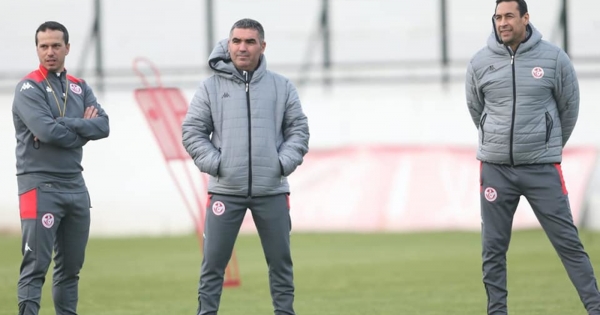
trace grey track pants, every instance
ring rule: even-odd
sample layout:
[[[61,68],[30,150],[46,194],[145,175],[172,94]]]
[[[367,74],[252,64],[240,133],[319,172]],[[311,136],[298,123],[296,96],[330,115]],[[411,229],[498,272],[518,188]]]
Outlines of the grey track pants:
[[[35,315],[39,313],[42,288],[45,281],[45,277],[51,262],[53,249],[55,253],[52,290],[55,310],[57,315],[72,315],[77,314],[79,272],[83,266],[85,249],[88,241],[90,222],[90,204],[88,192],[73,193],[44,191],[40,189],[33,189],[19,196],[22,231],[22,252],[23,256],[18,284],[19,315]]]
[[[204,233],[203,259],[198,294],[199,308],[198,315],[216,315],[218,311],[226,267],[232,255],[233,248],[247,209],[250,209],[251,213],[259,234],[268,267],[270,289],[275,315],[294,315],[293,304],[294,298],[293,267],[290,248],[290,241],[291,221],[289,211],[289,202],[287,194],[252,198],[220,195],[211,195],[207,208]]]
[[[512,166],[481,163],[481,201],[483,280],[488,297],[487,314],[492,315],[508,314],[507,303],[506,253],[510,243],[513,217],[521,196],[525,196],[541,225],[559,256],[585,308],[590,315],[600,315],[600,294],[590,260],[582,245],[572,218],[567,191],[559,164],[545,164]]]

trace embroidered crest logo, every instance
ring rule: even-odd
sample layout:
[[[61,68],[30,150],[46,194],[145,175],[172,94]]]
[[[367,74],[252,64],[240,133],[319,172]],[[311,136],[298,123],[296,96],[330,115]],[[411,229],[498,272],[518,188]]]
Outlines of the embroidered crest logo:
[[[45,213],[47,214],[44,214],[41,220],[42,221],[42,225],[47,228],[51,228],[54,224],[54,218],[53,214],[49,213]]]
[[[72,83],[70,83],[70,88],[73,93],[77,94],[81,94],[82,92],[82,90],[80,86],[76,84]]]
[[[484,195],[487,201],[492,202],[496,200],[497,198],[497,193],[495,189],[491,187],[487,187],[484,191]]]
[[[536,79],[541,79],[544,75],[544,70],[540,67],[536,67],[532,69],[532,76]]]
[[[212,209],[213,213],[218,216],[222,215],[225,211],[225,207],[224,203],[220,201],[217,201],[213,203]]]

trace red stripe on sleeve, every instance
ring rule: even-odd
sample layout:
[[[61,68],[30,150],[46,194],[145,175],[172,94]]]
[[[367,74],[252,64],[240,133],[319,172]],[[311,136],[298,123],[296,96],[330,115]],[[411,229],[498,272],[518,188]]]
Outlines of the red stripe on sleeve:
[[[563,195],[567,195],[568,193],[563,175],[562,169],[560,164],[556,163],[554,165],[558,172],[560,179]]]
[[[68,80],[72,82],[79,83],[83,82],[83,80],[74,76],[70,75],[67,75]]]
[[[37,189],[33,189],[24,193],[19,196],[19,203],[20,215],[21,219],[37,219]]]
[[[44,78],[40,72],[36,70],[28,74],[24,79],[30,79],[38,83],[40,83],[44,81]]]

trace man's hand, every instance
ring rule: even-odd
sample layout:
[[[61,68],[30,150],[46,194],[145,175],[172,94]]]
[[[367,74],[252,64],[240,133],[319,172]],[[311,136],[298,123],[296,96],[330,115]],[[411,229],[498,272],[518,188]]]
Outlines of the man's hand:
[[[95,118],[99,115],[97,115],[98,111],[96,107],[94,106],[90,106],[85,109],[83,119],[90,119]]]

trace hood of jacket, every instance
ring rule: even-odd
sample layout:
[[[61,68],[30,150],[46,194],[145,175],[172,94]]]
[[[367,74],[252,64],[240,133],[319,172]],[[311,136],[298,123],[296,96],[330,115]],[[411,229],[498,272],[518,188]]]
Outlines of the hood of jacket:
[[[220,76],[233,80],[239,79],[243,82],[245,81],[243,77],[233,64],[228,48],[228,37],[218,42],[216,46],[213,49],[209,57],[208,63],[209,67],[215,71]],[[252,80],[257,80],[261,78],[266,71],[266,59],[263,53],[259,60],[259,64],[257,68],[253,73]]]
[[[526,27],[526,37],[524,41],[518,46],[517,53],[522,53],[527,51],[541,42],[542,38],[542,34],[530,23]],[[492,34],[488,38],[487,46],[496,54],[509,55],[510,53],[506,46],[503,43],[497,31],[496,27],[495,22],[492,17],[492,24],[493,30]]]

